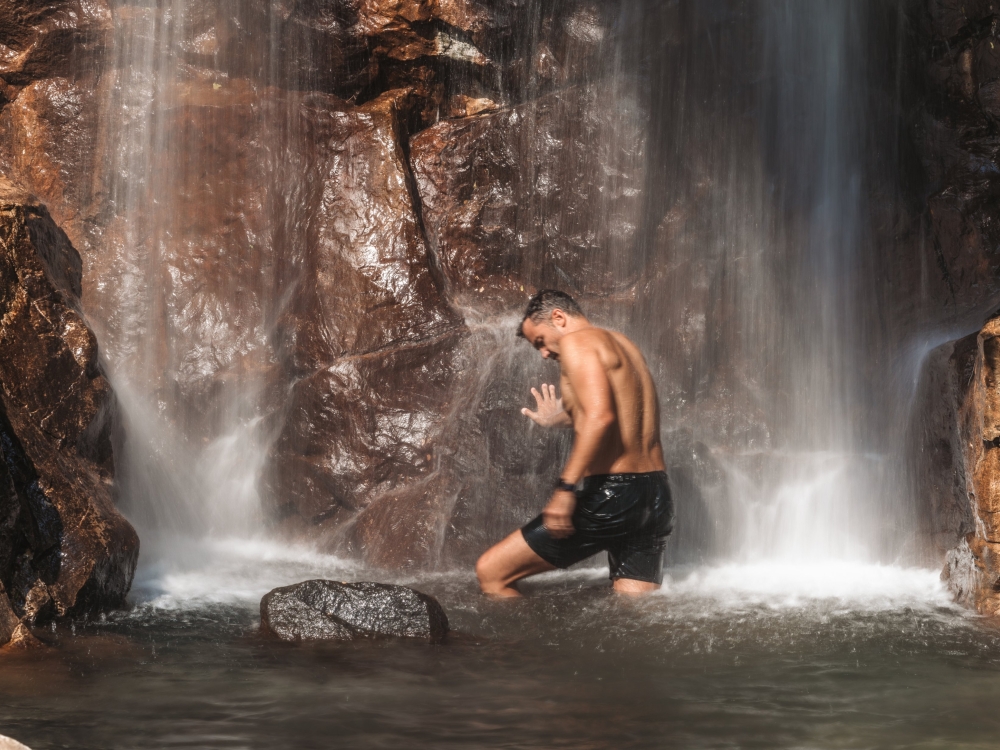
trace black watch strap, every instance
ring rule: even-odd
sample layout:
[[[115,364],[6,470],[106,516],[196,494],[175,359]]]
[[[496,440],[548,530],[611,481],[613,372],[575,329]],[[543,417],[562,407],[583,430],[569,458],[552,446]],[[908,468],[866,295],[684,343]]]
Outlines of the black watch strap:
[[[576,486],[566,481],[560,477],[558,481],[555,486],[555,489],[564,491],[575,492]]]

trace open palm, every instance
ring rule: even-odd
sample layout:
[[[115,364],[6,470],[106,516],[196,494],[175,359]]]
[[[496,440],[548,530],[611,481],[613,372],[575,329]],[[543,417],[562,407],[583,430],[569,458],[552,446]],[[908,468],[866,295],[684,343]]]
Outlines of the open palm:
[[[527,408],[522,409],[522,414],[530,418],[537,424],[544,427],[567,426],[571,424],[568,414],[564,411],[562,399],[556,396],[556,386],[548,384],[542,384],[540,393],[535,387],[530,390],[536,401],[537,410],[533,411]]]

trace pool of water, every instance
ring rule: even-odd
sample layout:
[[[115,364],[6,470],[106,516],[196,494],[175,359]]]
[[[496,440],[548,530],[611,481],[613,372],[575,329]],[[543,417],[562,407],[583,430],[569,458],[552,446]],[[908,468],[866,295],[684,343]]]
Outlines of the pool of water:
[[[590,569],[546,576],[524,587],[529,596],[518,602],[493,602],[481,598],[470,573],[418,576],[403,581],[440,598],[455,631],[445,644],[370,642],[342,645],[287,645],[257,637],[259,596],[274,586],[318,576],[347,580],[372,579],[375,575],[331,557],[263,543],[223,542],[191,553],[198,565],[146,566],[137,582],[132,609],[94,622],[43,632],[51,647],[0,660],[0,730],[38,750],[45,748],[491,748],[996,748],[1000,743],[1000,630],[952,606],[934,571],[860,565],[749,565],[669,571],[663,592],[638,601],[610,596],[603,571]]]

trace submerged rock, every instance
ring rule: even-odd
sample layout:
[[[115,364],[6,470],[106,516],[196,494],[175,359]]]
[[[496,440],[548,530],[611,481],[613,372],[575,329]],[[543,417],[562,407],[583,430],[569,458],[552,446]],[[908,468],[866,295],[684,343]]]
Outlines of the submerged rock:
[[[111,498],[113,460],[109,435],[109,414],[114,396],[99,367],[96,340],[79,311],[80,257],[45,209],[35,199],[0,178],[0,352],[0,527],[0,646],[13,638],[26,641],[26,627],[59,616],[86,615],[123,604],[136,566],[139,542],[134,530],[115,508]]]
[[[440,605],[434,598],[403,586],[370,582],[344,583],[325,580],[312,580],[272,590],[261,600],[261,631],[287,641],[316,640],[353,640],[361,638],[399,637],[424,639],[434,643],[441,642],[449,630],[447,618]]]

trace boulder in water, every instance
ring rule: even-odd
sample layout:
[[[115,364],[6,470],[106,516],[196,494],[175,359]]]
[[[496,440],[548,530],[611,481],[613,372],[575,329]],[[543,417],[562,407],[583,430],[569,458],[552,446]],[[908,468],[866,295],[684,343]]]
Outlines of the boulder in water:
[[[261,601],[261,631],[287,641],[316,640],[332,640],[343,641],[364,638],[396,637],[419,638],[435,643],[441,643],[448,631],[448,619],[440,605],[434,598],[403,586],[370,582],[344,583],[318,579],[271,590]]]

